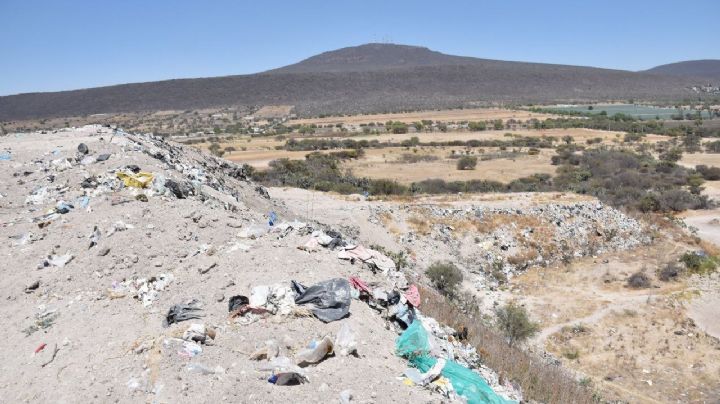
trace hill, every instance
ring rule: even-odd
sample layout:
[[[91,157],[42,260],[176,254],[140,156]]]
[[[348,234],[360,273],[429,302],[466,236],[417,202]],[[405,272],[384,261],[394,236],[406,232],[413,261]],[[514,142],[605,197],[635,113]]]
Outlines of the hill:
[[[456,107],[477,103],[500,102],[531,102],[611,100],[618,99],[675,99],[693,94],[688,87],[700,84],[697,79],[691,78],[585,67],[491,60],[445,55],[425,48],[385,44],[369,44],[320,54],[290,66],[257,74],[138,83],[60,92],[23,94],[0,97],[0,121],[119,112],[166,110],[182,110],[235,105],[294,105],[297,113],[302,116],[330,113],[361,113]]]
[[[710,79],[716,82],[720,80],[720,60],[699,60],[685,61],[657,66],[647,70],[644,72],[685,77],[693,77]]]

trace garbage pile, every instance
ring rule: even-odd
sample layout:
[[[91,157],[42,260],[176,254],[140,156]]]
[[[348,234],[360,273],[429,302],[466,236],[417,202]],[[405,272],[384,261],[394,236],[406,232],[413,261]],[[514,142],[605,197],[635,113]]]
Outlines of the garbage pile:
[[[7,235],[0,247],[6,266],[7,324],[18,329],[7,334],[8,345],[32,355],[9,355],[6,367],[23,370],[0,375],[0,385],[11,386],[3,394],[10,401],[106,401],[220,401],[239,392],[247,393],[250,401],[325,402],[415,400],[423,403],[438,395],[429,390],[402,386],[413,380],[404,373],[405,360],[392,355],[394,337],[419,321],[434,324],[420,313],[421,299],[418,289],[381,248],[372,248],[322,223],[296,220],[262,188],[247,181],[246,169],[151,135],[129,134],[113,128],[94,126],[42,134],[9,136],[8,159],[0,160],[0,224]],[[507,389],[471,355],[472,350],[453,339],[454,331],[436,325],[435,338],[446,348],[442,357],[470,367],[510,399],[518,397],[516,390]],[[453,397],[449,388],[441,394]],[[437,378],[427,378],[429,387]]]
[[[405,205],[391,208],[383,205],[371,206],[370,221],[378,223],[380,216],[388,215],[409,231],[399,236],[400,244],[419,252],[418,259],[428,266],[432,262],[430,258],[448,254],[462,267],[469,268],[477,279],[476,284],[477,289],[496,288],[501,281],[510,279],[519,272],[531,266],[547,266],[560,261],[580,257],[600,255],[612,251],[628,250],[652,242],[650,233],[642,223],[605,204],[595,201],[581,201],[569,203],[530,203],[510,208],[479,206],[475,205],[452,207]],[[424,223],[426,227],[421,229],[412,223]]]

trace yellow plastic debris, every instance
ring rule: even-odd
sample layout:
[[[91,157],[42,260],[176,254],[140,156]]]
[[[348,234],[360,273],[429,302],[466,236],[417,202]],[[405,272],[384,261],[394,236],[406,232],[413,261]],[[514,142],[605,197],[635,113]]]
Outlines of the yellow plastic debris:
[[[145,172],[140,172],[136,174],[130,174],[121,172],[117,172],[117,177],[124,182],[125,187],[143,188],[147,188],[153,180],[154,177],[153,174]]]

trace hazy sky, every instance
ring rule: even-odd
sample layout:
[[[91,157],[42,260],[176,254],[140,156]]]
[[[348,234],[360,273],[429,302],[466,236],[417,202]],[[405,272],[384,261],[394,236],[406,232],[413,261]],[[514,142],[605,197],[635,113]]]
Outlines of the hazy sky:
[[[571,64],[637,70],[675,61],[694,59],[720,59],[720,22],[720,0],[652,1],[630,0],[612,1],[449,1],[345,0],[323,1],[182,1],[178,0],[64,1],[0,0],[0,95],[40,91],[54,91],[123,83],[178,78],[252,73],[289,64],[324,51],[371,42],[387,42],[425,46],[444,53],[486,58]]]

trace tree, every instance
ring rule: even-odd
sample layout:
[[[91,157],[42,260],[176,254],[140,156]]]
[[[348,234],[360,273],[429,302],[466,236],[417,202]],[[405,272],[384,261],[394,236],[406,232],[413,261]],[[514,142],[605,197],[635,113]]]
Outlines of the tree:
[[[497,321],[497,325],[500,330],[505,336],[509,346],[513,346],[516,342],[521,342],[533,336],[539,331],[539,327],[537,323],[531,321],[525,308],[511,302],[495,310]]]
[[[474,170],[476,166],[477,162],[477,157],[469,156],[464,156],[459,159],[457,163],[457,169],[460,170]]]
[[[574,141],[574,139],[573,137],[569,135],[566,135],[562,137],[563,142],[564,142],[569,145],[570,144]]]
[[[225,152],[218,143],[212,143],[208,148],[210,152],[214,155],[218,157],[222,157],[223,156]]]
[[[682,157],[682,152],[680,148],[674,147],[659,155],[660,160],[666,162],[675,163],[681,159]]]
[[[433,263],[426,271],[426,274],[435,287],[443,294],[450,297],[454,296],[457,292],[457,288],[463,280],[463,275],[460,269],[451,262],[442,262],[438,261]]]
[[[500,119],[496,120],[495,120],[493,124],[495,130],[500,130],[504,129],[503,121]]]

